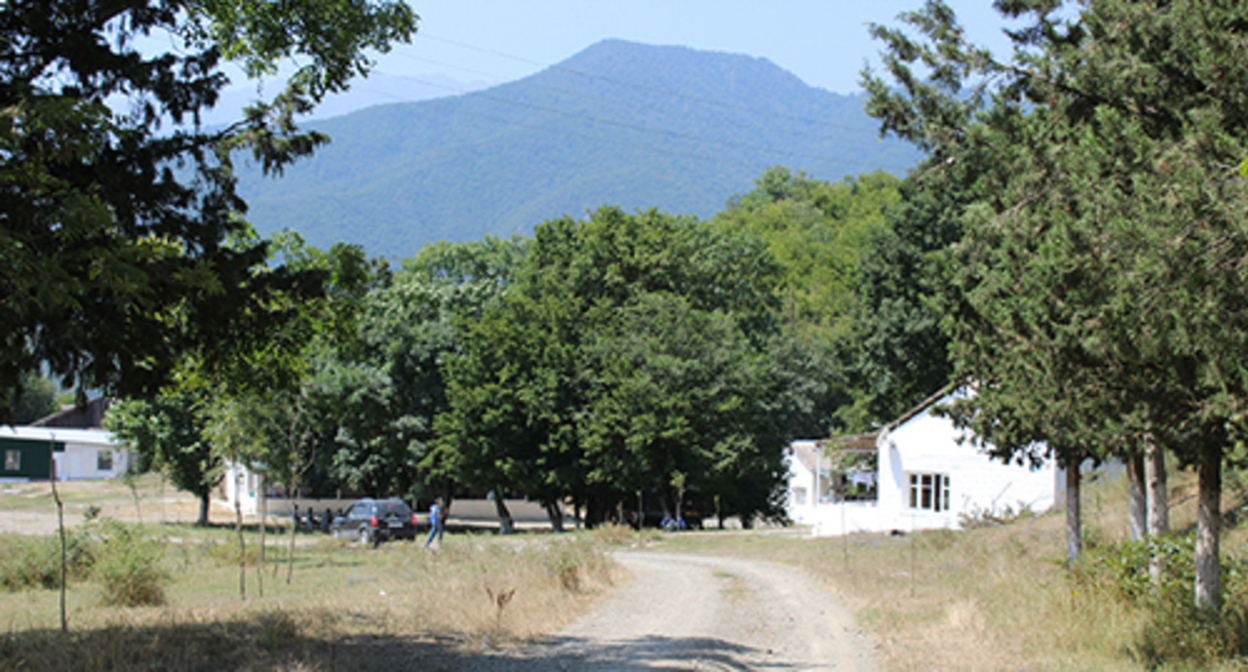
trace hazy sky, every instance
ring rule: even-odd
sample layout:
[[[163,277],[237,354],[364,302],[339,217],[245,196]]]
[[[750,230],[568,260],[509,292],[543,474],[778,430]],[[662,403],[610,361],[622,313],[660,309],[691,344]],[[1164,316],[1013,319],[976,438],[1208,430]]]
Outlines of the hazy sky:
[[[421,18],[414,41],[378,58],[378,66],[367,80],[356,80],[347,94],[327,98],[312,117],[330,117],[373,105],[458,94],[522,78],[562,61],[601,40],[615,38],[656,45],[676,45],[766,58],[813,86],[844,94],[858,91],[859,72],[868,60],[874,61],[880,47],[867,33],[867,23],[898,25],[897,14],[919,8],[923,0],[709,0],[407,0]],[[987,0],[948,0],[974,42],[1004,53],[1009,44],[1001,32],[1003,21]],[[225,124],[239,119],[242,107],[262,93],[271,96],[278,87],[268,83],[247,82],[240,72],[227,68],[235,84],[206,118],[208,124]]]
[[[873,59],[880,46],[868,36],[866,23],[895,24],[898,13],[920,7],[922,0],[586,0],[408,0],[421,17],[420,31],[410,46],[401,47],[380,61],[379,72],[415,76],[437,73],[462,81],[478,80],[496,83],[517,79],[558,62],[603,39],[617,38],[657,45],[675,45],[765,57],[810,84],[842,94],[858,91],[858,73],[866,59]],[[1004,52],[1006,42],[999,32],[1003,22],[991,8],[990,0],[954,0],[950,1],[973,40]]]

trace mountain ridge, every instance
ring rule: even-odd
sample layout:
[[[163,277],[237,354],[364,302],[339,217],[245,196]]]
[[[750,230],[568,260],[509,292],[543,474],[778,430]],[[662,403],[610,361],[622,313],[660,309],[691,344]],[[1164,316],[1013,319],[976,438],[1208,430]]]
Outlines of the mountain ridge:
[[[811,87],[765,58],[671,46],[653,46],[613,39],[599,42],[555,65],[520,80],[453,97],[381,105],[305,125],[329,134],[334,142],[288,169],[281,180],[262,180],[254,169],[240,171],[240,192],[252,206],[248,216],[261,233],[291,228],[320,248],[341,240],[363,244],[370,253],[399,258],[414,254],[421,245],[441,239],[468,240],[487,234],[529,233],[541,221],[615,204],[629,210],[651,208],[707,218],[724,207],[730,196],[751,190],[755,178],[768,166],[783,165],[829,181],[878,169],[901,174],[919,158],[912,148],[894,140],[876,141],[876,123],[863,113],[861,100]]]

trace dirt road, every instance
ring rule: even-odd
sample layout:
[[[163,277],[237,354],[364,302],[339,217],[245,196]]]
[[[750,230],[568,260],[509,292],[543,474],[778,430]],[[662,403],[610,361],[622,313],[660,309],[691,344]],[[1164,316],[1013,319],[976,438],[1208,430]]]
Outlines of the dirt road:
[[[873,670],[868,639],[853,625],[850,615],[810,578],[795,570],[764,563],[731,559],[655,553],[617,553],[614,558],[634,572],[637,579],[593,612],[544,642],[519,651],[489,653],[464,669],[476,672],[568,670],[640,671],[645,670]]]

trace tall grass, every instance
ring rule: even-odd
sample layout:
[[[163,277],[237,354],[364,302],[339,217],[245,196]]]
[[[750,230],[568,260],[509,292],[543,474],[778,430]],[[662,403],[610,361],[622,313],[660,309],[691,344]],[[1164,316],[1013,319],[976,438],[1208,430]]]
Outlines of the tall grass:
[[[142,669],[216,670],[225,669],[323,670],[368,669],[456,669],[463,658],[484,648],[511,647],[556,630],[592,606],[622,575],[603,552],[608,544],[593,534],[540,535],[512,537],[458,535],[446,537],[441,551],[427,551],[419,543],[393,542],[372,550],[321,538],[298,548],[293,584],[267,584],[264,599],[239,600],[236,590],[236,567],[220,564],[211,550],[219,534],[209,530],[202,538],[164,545],[161,566],[170,570],[164,605],[139,607],[102,606],[98,601],[99,578],[70,584],[70,635],[51,632],[57,624],[56,596],[52,591],[30,590],[0,595],[0,669],[47,670]],[[505,591],[512,596],[501,609],[494,597]]]
[[[1244,639],[1248,598],[1227,573],[1228,612],[1214,624],[1191,608],[1191,578],[1175,574],[1166,601],[1124,600],[1118,592],[1118,579],[1092,566],[1097,558],[1121,553],[1128,531],[1124,481],[1099,479],[1084,486],[1086,560],[1072,569],[1065,562],[1064,510],[962,531],[936,530],[898,536],[874,535],[811,539],[783,531],[770,535],[685,534],[669,538],[668,548],[769,560],[799,566],[822,580],[854,613],[873,638],[881,667],[892,670],[1128,670],[1164,668],[1243,669],[1245,661],[1237,647]],[[1194,529],[1194,481],[1190,474],[1172,474],[1172,525],[1178,536]],[[1222,540],[1226,565],[1239,573],[1248,535],[1242,527],[1228,527]],[[1242,503],[1229,491],[1224,510],[1236,511]]]

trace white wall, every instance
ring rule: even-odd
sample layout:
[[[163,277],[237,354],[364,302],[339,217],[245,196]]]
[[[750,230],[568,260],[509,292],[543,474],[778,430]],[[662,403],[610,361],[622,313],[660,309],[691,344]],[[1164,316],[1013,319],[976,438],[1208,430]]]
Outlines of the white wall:
[[[882,430],[876,444],[879,453],[877,499],[875,503],[855,502],[823,506],[812,512],[808,520],[813,526],[812,533],[818,536],[830,536],[858,532],[879,532],[958,527],[960,515],[983,511],[1002,512],[1007,505],[1016,511],[1026,506],[1036,513],[1047,511],[1054,503],[1058,475],[1053,461],[1047,461],[1038,469],[991,459],[947,418],[936,417],[928,408],[890,431]],[[909,508],[909,474],[936,474],[949,476],[949,509],[940,512]],[[953,400],[951,394],[937,403],[943,404]]]
[[[66,443],[64,452],[54,452],[53,457],[57,479],[61,481],[76,480],[99,480],[115,478],[125,473],[131,456],[127,451],[116,449],[110,446],[76,444]],[[99,454],[102,450],[112,453],[112,462],[111,469],[99,469]]]
[[[263,483],[263,476],[256,473],[237,463],[229,462],[226,466],[225,472],[222,482],[225,502],[232,512],[235,505],[235,500],[239,501],[241,512],[246,515],[253,515],[259,513],[259,497]]]
[[[1038,513],[1048,510],[1054,503],[1056,472],[1051,460],[1038,469],[1016,464],[1005,464],[990,457],[948,419],[935,416],[928,408],[890,432],[883,433],[877,442],[880,452],[879,507],[883,518],[895,521],[895,530],[957,527],[959,516],[985,510],[1000,512],[1008,505],[1016,511],[1025,506]],[[950,477],[950,509],[940,512],[911,509],[909,505],[909,474],[944,474]],[[950,395],[938,403],[947,403],[953,399]]]

